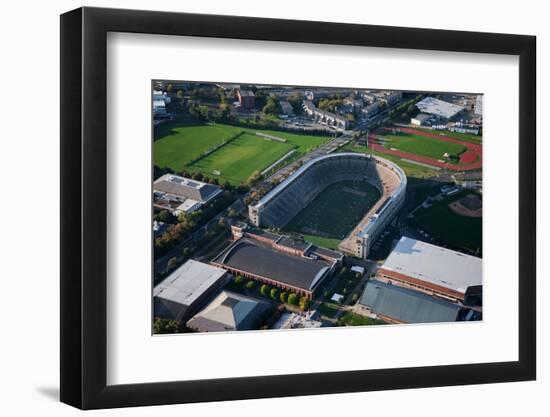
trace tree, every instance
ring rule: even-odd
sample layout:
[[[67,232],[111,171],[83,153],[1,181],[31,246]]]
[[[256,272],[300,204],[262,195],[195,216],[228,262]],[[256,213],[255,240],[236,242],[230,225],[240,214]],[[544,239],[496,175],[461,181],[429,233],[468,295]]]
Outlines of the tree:
[[[270,287],[268,285],[264,284],[263,284],[260,289],[261,296],[262,295],[266,297],[269,297],[270,291]]]
[[[169,259],[167,265],[167,270],[173,270],[177,265],[177,258],[175,257],[173,257]]]
[[[351,299],[352,303],[356,303],[358,301],[359,297],[360,296],[356,293],[353,294]]]
[[[254,171],[247,180],[247,185],[251,185],[249,186],[256,184],[262,177],[262,175],[260,171]]]
[[[245,286],[247,290],[251,290],[253,289],[255,285],[254,281],[250,280],[246,283],[246,285]]]
[[[244,279],[242,275],[237,275],[234,279],[235,284],[240,286],[243,283]]]
[[[165,210],[162,210],[155,215],[155,220],[165,223],[171,223],[171,224],[175,223],[176,219],[169,211]]]
[[[181,331],[183,327],[180,321],[164,319],[156,317],[154,320],[153,331],[154,334],[162,334],[177,333]]]
[[[204,177],[202,173],[198,172],[196,172],[192,174],[192,179],[200,181],[204,178],[202,177]]]
[[[288,295],[286,291],[285,293],[284,291],[280,293],[279,298],[282,303],[286,303],[288,299]]]
[[[277,288],[272,288],[270,291],[270,296],[273,300],[277,300],[277,298],[279,291]]]
[[[299,304],[300,308],[304,311],[308,310],[311,302],[309,298],[305,296],[302,296],[300,299]]]
[[[227,225],[224,219],[222,218],[220,218],[217,223],[217,229],[220,230],[225,229]]]
[[[222,185],[222,189],[226,191],[231,190],[231,188],[232,188],[230,183],[226,180]]]
[[[267,100],[265,105],[262,110],[264,114],[275,114],[275,115],[279,113],[279,106],[275,98],[270,96]]]
[[[288,303],[292,305],[296,305],[298,300],[298,298],[297,294],[293,293],[291,293],[288,297]]]
[[[191,251],[191,249],[187,246],[183,248],[182,252],[183,256],[188,257],[190,255]]]
[[[177,98],[180,100],[182,100],[184,97],[184,91],[180,89],[179,89],[176,94]]]
[[[227,213],[228,217],[233,218],[235,218],[239,216],[239,214],[235,209],[231,208],[230,208]]]

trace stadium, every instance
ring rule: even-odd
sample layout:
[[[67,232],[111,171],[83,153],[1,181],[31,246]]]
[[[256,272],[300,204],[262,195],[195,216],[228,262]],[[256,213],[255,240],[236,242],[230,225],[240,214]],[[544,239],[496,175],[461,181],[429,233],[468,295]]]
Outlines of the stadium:
[[[343,240],[338,245],[339,250],[358,257],[367,257],[371,246],[385,226],[392,220],[405,199],[407,179],[402,169],[388,160],[374,156],[356,153],[335,153],[312,159],[263,197],[257,204],[249,206],[249,217],[251,222],[257,226],[283,228],[290,223],[294,223],[296,218],[301,218],[308,234],[326,236],[326,228],[341,225],[338,238]],[[307,223],[307,217],[318,215],[315,223]],[[322,207],[326,213],[316,213],[315,207]],[[334,190],[336,183],[343,186]],[[316,203],[324,199],[324,205]],[[329,190],[332,194],[326,197]],[[367,200],[368,204],[361,204]]]

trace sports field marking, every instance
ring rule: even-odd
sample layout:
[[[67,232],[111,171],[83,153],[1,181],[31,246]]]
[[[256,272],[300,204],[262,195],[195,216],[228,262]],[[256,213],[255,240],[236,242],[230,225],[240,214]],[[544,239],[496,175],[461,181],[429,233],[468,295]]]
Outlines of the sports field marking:
[[[162,167],[168,167],[177,172],[185,169],[186,165],[191,161],[239,133],[238,129],[221,125],[217,125],[209,126],[205,125],[193,126],[178,126],[168,123],[155,128],[155,140],[153,147],[155,165]]]
[[[172,122],[159,125],[155,128],[153,150],[154,164],[162,168],[168,168],[175,172],[188,171],[199,171],[208,176],[213,175],[214,170],[220,172],[219,179],[223,181],[227,180],[234,185],[246,180],[254,170],[262,170],[284,155],[285,151],[277,152],[278,146],[283,145],[286,152],[293,148],[297,151],[293,154],[293,159],[302,155],[320,145],[330,140],[330,136],[318,136],[282,131],[262,130],[222,124],[186,125],[181,125],[181,122]],[[203,170],[196,159],[206,154],[241,132],[245,132],[259,143],[263,143],[266,147],[257,145],[255,155],[259,162],[254,164],[254,169],[251,173],[245,165],[245,173],[237,175],[229,169],[229,175],[226,177],[227,170],[222,167],[211,166],[209,170]],[[281,140],[269,140],[256,135],[259,134],[275,137]],[[218,156],[220,150],[216,149],[207,159],[213,155]],[[275,147],[266,152],[267,147]],[[244,148],[244,154],[250,151]],[[235,150],[233,154],[239,154]]]
[[[233,141],[223,146],[207,156],[188,166],[191,171],[199,171],[207,175],[215,170],[221,172],[221,177],[234,184],[244,183],[255,171],[261,171],[275,160],[277,160],[287,153],[292,149],[293,145],[286,143],[265,140],[249,133],[245,133]]]
[[[432,138],[425,136],[415,135],[407,133],[402,133],[397,135],[384,135],[385,140],[386,139],[390,141],[384,146],[393,150],[398,150],[437,159],[441,159],[446,154],[457,156],[467,150],[466,146],[455,143],[451,143]]]
[[[364,215],[380,198],[380,192],[376,187],[364,181],[341,181],[330,185],[323,191],[301,211],[297,215],[285,228],[286,230],[310,234],[315,231],[323,238],[343,239],[357,225]],[[351,193],[345,189],[358,191],[364,195],[359,196],[355,193]]]

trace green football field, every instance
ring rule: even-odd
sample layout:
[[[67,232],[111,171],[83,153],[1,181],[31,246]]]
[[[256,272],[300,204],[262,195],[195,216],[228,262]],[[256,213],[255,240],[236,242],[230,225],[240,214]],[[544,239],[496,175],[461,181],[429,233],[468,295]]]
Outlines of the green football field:
[[[155,130],[153,152],[154,164],[162,168],[169,168],[176,172],[185,170],[190,171],[199,171],[208,176],[213,177],[213,170],[221,171],[221,175],[217,176],[220,180],[227,180],[235,185],[247,179],[254,171],[264,169],[295,147],[294,159],[331,139],[327,136],[318,136],[276,131],[253,129],[230,125],[217,124],[207,125],[183,125],[173,122],[159,125]],[[241,156],[232,142],[221,147],[202,160],[191,163],[195,159],[212,149],[242,132],[246,132],[245,140],[237,139],[234,142],[243,146]],[[286,142],[269,141],[257,136],[256,131],[284,139]],[[219,163],[219,167],[213,166]]]
[[[380,198],[380,193],[376,187],[364,181],[357,182],[353,181],[340,181],[329,186],[322,192],[287,225],[285,229],[307,235],[319,236],[321,238],[330,238],[329,243],[334,243],[336,239],[341,240],[356,226],[365,214]],[[318,242],[312,242],[322,244],[322,240]],[[329,248],[335,246],[331,244]]]
[[[289,143],[284,143],[273,141],[269,141],[255,135],[245,133],[234,140],[218,149],[209,155],[188,166],[191,171],[199,171],[208,176],[213,177],[217,176],[212,174],[216,171],[220,173],[219,176],[234,184],[238,184],[246,181],[254,171],[261,171],[290,151],[294,146]]]
[[[217,125],[210,126],[206,125],[190,126],[177,126],[171,123],[162,124],[155,129],[155,141],[153,147],[155,165],[162,167],[168,167],[177,172],[185,169],[187,163],[198,157],[206,151],[213,148],[236,135],[240,131],[231,126]]]
[[[396,135],[384,135],[383,138],[389,141],[383,145],[388,149],[394,148],[398,150],[414,154],[428,157],[440,160],[443,159],[443,155],[446,153],[453,156],[457,156],[468,149],[465,146],[458,144],[446,142],[433,138],[432,138],[404,133]]]
[[[482,217],[478,218],[462,216],[455,213],[448,207],[450,203],[460,199],[466,195],[476,193],[469,191],[463,191],[441,201],[433,202],[431,207],[427,208],[422,208],[415,212],[414,217],[414,224],[418,227],[437,239],[449,245],[458,249],[465,249],[477,254],[481,255],[482,247]]]

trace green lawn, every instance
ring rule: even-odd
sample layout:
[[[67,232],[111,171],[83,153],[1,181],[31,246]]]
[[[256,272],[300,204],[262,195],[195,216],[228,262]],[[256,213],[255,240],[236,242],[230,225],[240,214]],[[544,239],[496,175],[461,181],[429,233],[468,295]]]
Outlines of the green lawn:
[[[445,153],[456,157],[467,149],[465,146],[458,144],[446,142],[437,139],[404,133],[396,135],[384,135],[383,137],[390,142],[383,144],[387,149],[394,148],[405,152],[428,157],[440,160]]]
[[[433,202],[431,207],[427,208],[422,208],[415,212],[414,217],[414,224],[418,227],[437,239],[449,245],[458,249],[465,249],[481,256],[482,244],[482,218],[465,217],[454,213],[448,206],[448,204],[461,198],[468,194],[474,193],[470,191],[463,191],[455,195],[442,201],[437,202]]]
[[[238,157],[239,152],[235,150],[231,143],[217,150],[205,159],[209,161],[214,155],[216,163],[221,162],[225,172],[218,178],[237,184],[247,179],[254,170],[266,168],[294,147],[296,151],[290,159],[293,160],[331,139],[327,136],[318,136],[276,131],[246,128],[237,126],[220,124],[202,125],[181,125],[181,121],[162,124],[155,128],[153,151],[155,165],[169,168],[176,172],[185,170],[192,171],[200,171],[207,175],[212,177],[212,170],[222,170],[202,161],[190,164],[196,158],[242,132],[246,133],[244,141],[237,139],[235,143],[244,144],[243,157]],[[285,139],[286,143],[265,140],[255,135],[256,131]],[[223,156],[222,150],[229,150],[229,159]],[[259,146],[251,146],[253,137],[254,143]],[[227,168],[231,163],[236,166]],[[283,148],[287,152],[280,152]]]
[[[382,325],[387,323],[380,320],[362,316],[351,312],[347,312],[341,316],[338,320],[347,326],[355,326],[376,325]]]
[[[361,219],[364,215],[380,198],[380,192],[372,185],[364,181],[357,182],[351,181],[341,181],[330,185],[322,192],[286,226],[287,230],[310,235],[316,235],[324,238],[343,239]]]
[[[401,158],[386,154],[375,151],[374,150],[372,155],[379,156],[397,164],[397,165],[401,167],[407,176],[408,177],[413,177],[422,178],[434,176],[437,172],[437,170],[425,166],[412,163],[402,160]],[[340,150],[344,151],[371,154],[371,149],[365,146],[361,145],[357,145],[350,143],[346,145]]]
[[[190,171],[197,171],[201,172],[205,175],[213,177],[213,171],[220,171],[219,176],[233,184],[239,184],[246,181],[253,172],[262,170],[291,150],[293,146],[292,144],[266,140],[255,135],[245,133],[234,140],[218,149],[209,155],[188,166]]]
[[[238,134],[239,129],[229,126],[220,125],[210,126],[206,125],[190,126],[177,126],[172,123],[166,123],[158,126],[155,130],[155,141],[153,147],[155,165],[162,167],[168,167],[177,172],[185,169],[188,163],[208,150]]]
[[[307,241],[321,247],[337,250],[338,246],[342,239],[318,236],[309,234],[300,233],[304,238]]]
[[[461,140],[472,143],[479,144],[482,142],[482,135],[476,135],[464,133],[457,132],[443,131],[438,132],[431,129],[421,128],[417,128],[417,129],[426,131],[431,133],[440,134],[440,135]]]

